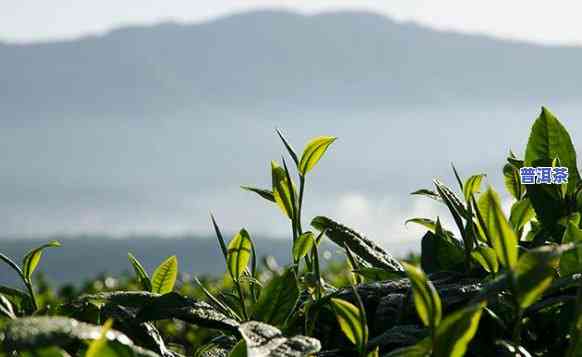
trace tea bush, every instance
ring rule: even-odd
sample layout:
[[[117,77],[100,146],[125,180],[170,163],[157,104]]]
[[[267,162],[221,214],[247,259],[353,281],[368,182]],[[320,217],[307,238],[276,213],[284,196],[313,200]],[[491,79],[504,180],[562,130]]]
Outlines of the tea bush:
[[[135,256],[127,254],[135,277],[93,279],[79,290],[70,287],[55,292],[34,274],[44,254],[61,245],[53,241],[25,254],[20,264],[0,253],[0,258],[21,278],[23,288],[0,286],[0,356],[252,356],[489,356],[582,356],[582,234],[580,218],[582,210],[582,183],[577,169],[576,154],[568,132],[550,111],[545,108],[534,122],[523,159],[510,152],[503,169],[504,183],[513,200],[509,214],[503,213],[500,196],[492,187],[482,188],[485,174],[475,174],[464,180],[453,166],[459,193],[439,180],[434,180],[434,188],[415,191],[413,195],[425,196],[446,206],[453,219],[455,232],[442,226],[439,218],[414,217],[406,222],[425,226],[428,232],[422,237],[420,259],[396,260],[377,243],[326,216],[312,217],[308,230],[302,216],[305,189],[311,173],[337,138],[323,135],[308,142],[300,156],[280,131],[276,131],[289,158],[271,162],[271,188],[242,187],[277,207],[289,222],[293,245],[289,264],[282,268],[270,258],[259,264],[256,243],[244,227],[227,242],[214,216],[210,217],[225,264],[225,279],[185,279],[179,275],[177,257],[169,257],[152,272],[147,272]],[[567,167],[568,181],[560,184],[523,184],[519,177],[521,167]],[[321,266],[319,250],[327,239],[345,252],[346,262]]]

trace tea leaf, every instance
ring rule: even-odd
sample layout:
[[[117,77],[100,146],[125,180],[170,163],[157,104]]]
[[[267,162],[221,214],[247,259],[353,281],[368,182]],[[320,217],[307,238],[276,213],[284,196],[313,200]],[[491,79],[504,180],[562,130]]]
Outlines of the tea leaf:
[[[212,213],[210,215],[214,230],[221,249],[221,251],[226,263],[227,257],[227,250],[225,242],[219,227]]]
[[[567,131],[557,118],[546,108],[542,107],[541,114],[535,121],[531,130],[526,149],[524,166],[536,166],[536,162],[552,162],[556,157],[559,158],[561,165],[567,167],[569,175],[568,180],[568,193],[573,193],[579,180],[579,175],[576,162],[576,153],[570,137]],[[542,185],[528,185],[528,189],[531,187]],[[535,208],[535,203],[532,197],[532,202]]]
[[[438,193],[428,189],[419,189],[419,190],[412,192],[411,195],[415,195],[424,196],[433,199],[437,201],[442,201],[441,198]]]
[[[175,318],[186,322],[204,327],[218,329],[228,331],[236,331],[239,325],[239,323],[220,312],[207,303],[172,292],[158,297],[140,309],[135,318],[136,322],[155,321]]]
[[[514,230],[517,231],[521,230],[531,219],[535,217],[535,211],[534,211],[530,201],[527,197],[514,203],[511,208],[510,216],[509,220]]]
[[[422,268],[425,272],[430,273],[446,270],[451,271],[458,271],[463,268],[464,262],[464,255],[462,243],[455,239],[445,234],[436,234],[429,231],[422,237],[421,244],[421,264]]]
[[[313,139],[307,144],[304,150],[299,163],[298,168],[300,175],[305,176],[317,163],[324,154],[328,148],[337,138],[330,136],[321,136]]]
[[[0,314],[2,314],[11,319],[15,319],[16,317],[15,313],[11,303],[4,295],[0,294]]]
[[[159,265],[155,270],[152,276],[152,293],[165,294],[171,292],[173,289],[177,278],[178,272],[178,261],[176,256],[171,256]]]
[[[379,268],[389,271],[400,272],[404,271],[400,263],[381,247],[361,234],[349,228],[338,223],[327,217],[319,216],[312,220],[311,225],[315,228],[325,233],[334,243],[343,248],[346,246],[355,254],[373,266]]]
[[[355,346],[360,347],[365,343],[367,326],[362,326],[361,321],[360,310],[351,303],[341,299],[333,298],[330,301],[332,307],[334,311],[339,325],[344,334]]]
[[[228,245],[227,252],[227,264],[228,270],[233,280],[237,281],[245,271],[247,268],[251,257],[252,249],[252,241],[248,233],[245,229],[241,229],[231,240]]]
[[[315,242],[315,237],[313,233],[308,231],[299,236],[293,244],[292,252],[293,256],[295,262],[297,262],[307,255],[311,250]]]
[[[468,201],[470,200],[471,194],[475,194],[480,192],[480,189],[481,183],[486,174],[478,174],[472,176],[468,178],[463,186],[463,193],[467,202]]]
[[[504,181],[505,186],[508,192],[517,200],[521,200],[523,196],[525,190],[525,186],[521,184],[521,180],[519,172],[519,168],[509,163],[504,165],[503,169]]]
[[[582,230],[579,229],[576,224],[570,221],[568,223],[562,239],[562,244],[571,243],[576,244],[576,248],[570,251],[567,251],[562,254],[559,265],[560,269],[560,276],[567,276],[576,273],[582,272]]]
[[[432,347],[432,343],[431,339],[427,337],[418,342],[414,345],[393,350],[389,353],[384,355],[383,357],[428,357],[431,355]]]
[[[524,309],[536,301],[551,284],[553,280],[563,249],[562,247],[544,246],[539,248],[533,249],[523,254],[519,259],[515,268],[516,293],[521,307]]]
[[[286,148],[289,154],[295,163],[297,167],[299,166],[299,162],[298,157],[291,145],[288,142],[284,136],[279,129],[276,129],[276,132]]]
[[[139,261],[130,253],[128,253],[128,258],[131,264],[142,287],[145,291],[152,291],[152,285],[149,276]]]
[[[42,251],[47,248],[54,247],[59,247],[61,246],[60,242],[56,241],[52,241],[39,247],[27,253],[23,259],[22,266],[23,277],[24,276],[26,280],[30,281],[31,277],[39,263],[42,256]]]
[[[288,269],[280,276],[275,276],[262,291],[258,302],[256,305],[252,318],[278,327],[283,327],[286,321],[296,304],[299,297],[299,290],[295,280],[295,275],[292,269]]]
[[[495,252],[492,248],[484,246],[478,246],[475,250],[471,252],[471,255],[475,261],[477,261],[484,270],[489,273],[497,273],[499,269],[499,264]]]
[[[413,296],[416,310],[420,318],[424,325],[434,329],[439,325],[442,317],[442,307],[440,298],[433,284],[428,279],[422,270],[410,264],[404,262],[402,263],[411,283]]]
[[[106,349],[107,341],[107,336],[108,332],[112,329],[113,322],[112,318],[106,321],[101,330],[99,338],[92,341],[84,357],[98,357],[103,355]]]
[[[433,353],[435,357],[460,357],[464,356],[469,343],[474,336],[477,330],[481,314],[485,304],[481,303],[457,311],[445,317],[436,329]]]
[[[486,223],[487,229],[492,246],[496,253],[501,264],[505,267],[510,269],[514,267],[517,262],[517,236],[511,227],[502,211],[500,200],[496,192],[490,187],[483,195],[485,208],[480,211]]]
[[[272,169],[272,187],[274,199],[277,204],[284,214],[291,219],[293,219],[294,209],[295,204],[293,198],[297,196],[294,194],[296,191],[294,186],[288,179],[285,170],[274,161],[271,162]]]
[[[247,191],[253,192],[257,194],[268,201],[275,202],[275,198],[273,192],[270,190],[263,189],[246,186],[241,186],[241,188]]]

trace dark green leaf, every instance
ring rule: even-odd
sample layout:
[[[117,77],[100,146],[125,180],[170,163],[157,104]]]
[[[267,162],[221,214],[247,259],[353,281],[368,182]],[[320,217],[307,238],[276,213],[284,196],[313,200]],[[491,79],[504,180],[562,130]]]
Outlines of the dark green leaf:
[[[128,253],[128,258],[135,272],[136,276],[142,287],[145,291],[152,291],[152,285],[149,276],[139,261],[130,253]]]
[[[435,234],[429,231],[422,237],[421,246],[421,265],[423,270],[428,273],[432,273],[445,270],[452,271],[458,271],[463,269],[464,261],[464,256],[463,247],[461,243],[455,239],[443,234]]]
[[[157,297],[154,301],[140,309],[135,318],[137,322],[154,321],[170,319],[174,318],[203,327],[218,329],[228,331],[235,331],[238,327],[239,323],[218,311],[210,305],[204,302],[180,295],[174,292]]]
[[[279,129],[276,129],[276,132],[286,148],[289,154],[295,163],[298,168],[299,166],[299,161],[298,157],[293,148],[286,139]]]
[[[414,345],[394,350],[389,353],[384,355],[383,357],[428,357],[431,355],[432,347],[432,342],[430,338],[425,338]]]
[[[270,190],[263,189],[246,186],[241,186],[241,188],[247,191],[253,192],[257,194],[268,201],[275,202],[275,198],[273,192]]]
[[[560,268],[560,276],[567,276],[576,273],[582,272],[582,231],[573,222],[569,222],[562,238],[562,243],[572,243],[576,244],[576,248],[570,251],[564,252],[561,257],[559,266]]]
[[[299,291],[295,279],[293,269],[288,269],[280,276],[275,276],[262,291],[258,302],[255,307],[252,319],[260,321],[279,327],[283,328],[299,297]]]

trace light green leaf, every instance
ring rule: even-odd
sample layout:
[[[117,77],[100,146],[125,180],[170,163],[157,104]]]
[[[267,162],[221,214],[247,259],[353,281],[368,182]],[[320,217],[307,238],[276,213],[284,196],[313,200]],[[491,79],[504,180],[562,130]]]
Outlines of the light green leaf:
[[[573,222],[569,222],[563,236],[562,241],[563,244],[570,243],[576,244],[576,248],[570,251],[564,252],[560,259],[560,276],[567,276],[576,273],[582,272],[582,231]]]
[[[441,323],[436,330],[434,341],[433,353],[434,357],[460,357],[464,356],[469,343],[474,336],[477,330],[481,314],[486,304],[482,303],[459,310],[447,316]]]
[[[143,267],[139,261],[130,253],[128,253],[128,258],[135,272],[136,276],[138,280],[142,286],[143,290],[152,292],[152,286],[151,281],[148,274]]]
[[[362,346],[366,338],[367,332],[367,326],[361,326],[362,317],[360,315],[360,310],[354,305],[344,300],[336,298],[332,298],[330,301],[332,307],[334,311],[339,325],[344,334],[355,346],[360,347]]]
[[[516,200],[520,200],[522,197],[526,187],[522,185],[519,172],[520,169],[509,163],[508,163],[503,166],[504,183],[507,190]]]
[[[408,263],[402,262],[402,264],[409,278],[411,283],[415,307],[420,318],[424,325],[435,329],[440,323],[442,316],[442,305],[441,300],[435,287],[428,279],[422,270]]]
[[[307,144],[304,150],[299,163],[298,169],[300,174],[304,176],[313,168],[324,154],[328,148],[337,138],[330,136],[321,136],[313,139]]]
[[[297,197],[295,194],[296,190],[293,184],[289,182],[285,170],[274,161],[271,162],[272,171],[272,188],[274,199],[277,204],[284,214],[291,219],[293,218],[294,206],[295,206],[293,197]]]
[[[516,232],[522,229],[529,221],[535,217],[535,212],[528,197],[514,203],[511,208],[510,216],[509,220],[513,228]]]
[[[237,281],[242,275],[247,268],[252,254],[252,241],[249,234],[245,229],[241,229],[230,241],[227,248],[227,266],[229,273],[233,280]]]
[[[480,246],[470,253],[475,261],[477,261],[484,270],[490,273],[497,273],[499,269],[498,261],[495,252],[492,248],[484,246]]]
[[[517,250],[517,237],[503,213],[499,197],[497,193],[491,187],[483,194],[485,209],[481,211],[486,224],[490,240],[501,264],[505,267],[509,269],[513,268],[517,262],[518,251]]]
[[[113,325],[113,320],[109,318],[105,323],[102,328],[100,333],[100,337],[96,339],[91,342],[87,351],[84,357],[98,357],[102,356],[107,355],[111,356],[111,354],[107,353],[106,348],[107,350],[107,334],[111,329]]]
[[[60,242],[56,241],[52,241],[39,247],[27,253],[23,259],[22,268],[24,276],[26,280],[30,281],[31,278],[41,259],[43,250],[47,248],[54,247],[59,247],[61,246]]]
[[[411,346],[401,348],[394,350],[389,353],[384,355],[383,357],[428,357],[431,355],[432,347],[432,340],[428,337],[422,340]]]
[[[173,289],[177,278],[178,272],[178,261],[176,256],[171,256],[159,265],[155,270],[152,276],[152,293],[165,294],[171,292]]]
[[[475,194],[480,192],[481,183],[486,174],[478,174],[472,176],[467,179],[463,186],[463,193],[467,202],[470,200],[471,194]]]
[[[308,231],[299,236],[293,244],[292,252],[293,256],[295,262],[297,262],[309,253],[315,243],[315,237],[313,233]]]
[[[520,256],[519,260],[515,269],[515,273],[516,291],[518,300],[522,309],[526,308],[536,301],[551,284],[555,276],[560,257],[564,249],[564,246],[551,246],[550,245],[530,250]]]

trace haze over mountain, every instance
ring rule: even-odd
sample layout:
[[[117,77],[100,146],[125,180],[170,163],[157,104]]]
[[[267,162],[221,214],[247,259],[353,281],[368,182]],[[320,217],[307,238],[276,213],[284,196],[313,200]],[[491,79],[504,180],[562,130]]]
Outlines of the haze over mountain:
[[[557,114],[571,131],[574,142],[581,142],[582,125],[574,120],[582,115],[581,70],[582,48],[541,46],[471,35],[435,31],[410,23],[399,23],[373,13],[339,12],[308,16],[283,11],[263,11],[238,14],[197,25],[160,24],[156,26],[122,28],[101,36],[62,42],[0,46],[0,235],[7,237],[87,233],[127,234],[136,233],[209,233],[208,210],[214,210],[222,224],[232,231],[244,226],[263,235],[288,236],[287,223],[275,208],[238,188],[239,184],[270,186],[269,159],[279,159],[283,150],[272,130],[280,126],[299,151],[309,137],[325,134],[341,137],[309,177],[305,217],[321,214],[335,217],[388,243],[420,238],[421,230],[404,228],[403,221],[412,216],[433,217],[441,212],[430,202],[407,196],[414,189],[430,186],[432,178],[441,176],[451,184],[450,161],[465,175],[485,171],[498,190],[503,192],[500,169],[509,147],[521,154],[532,122],[544,104]]]

